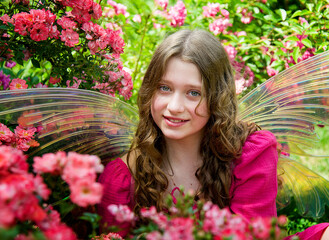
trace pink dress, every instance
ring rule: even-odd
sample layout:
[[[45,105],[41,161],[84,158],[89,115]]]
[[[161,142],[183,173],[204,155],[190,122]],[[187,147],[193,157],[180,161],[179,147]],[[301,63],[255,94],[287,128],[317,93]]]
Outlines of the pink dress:
[[[234,161],[233,172],[233,183],[230,190],[232,198],[230,208],[234,213],[240,214],[249,219],[256,216],[277,216],[275,199],[277,194],[277,143],[274,135],[267,131],[262,130],[249,135],[243,147],[242,156]],[[99,214],[103,217],[103,221],[111,225],[119,226],[123,230],[119,232],[122,236],[126,235],[129,229],[129,224],[117,223],[107,209],[108,204],[117,204],[128,205],[132,210],[134,206],[134,185],[130,171],[124,162],[119,157],[117,159],[109,163],[98,180],[104,185],[104,195],[98,209]],[[323,223],[311,227],[300,233],[296,234],[302,240],[319,240],[329,223]],[[285,239],[287,240],[291,239],[291,236]]]

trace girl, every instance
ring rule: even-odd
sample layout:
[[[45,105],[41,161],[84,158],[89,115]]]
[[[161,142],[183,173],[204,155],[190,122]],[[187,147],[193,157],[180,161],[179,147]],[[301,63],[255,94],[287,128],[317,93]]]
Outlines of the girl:
[[[260,131],[254,123],[237,122],[237,102],[233,71],[224,48],[212,34],[201,30],[181,30],[165,39],[156,50],[145,75],[139,94],[138,104],[140,121],[129,153],[125,156],[109,163],[99,180],[104,186],[104,195],[98,211],[108,225],[119,225],[123,230],[120,234],[125,235],[129,226],[117,223],[107,209],[108,204],[126,204],[137,213],[143,207],[156,206],[158,210],[164,209],[164,199],[169,193],[175,198],[177,186],[184,186],[185,191],[195,191],[195,197],[210,200],[221,208],[228,207],[235,213],[241,214],[247,218],[258,216],[276,216],[277,172],[277,144],[274,135],[267,131]],[[327,225],[316,227],[306,232],[305,239],[310,236],[314,239],[320,239]]]

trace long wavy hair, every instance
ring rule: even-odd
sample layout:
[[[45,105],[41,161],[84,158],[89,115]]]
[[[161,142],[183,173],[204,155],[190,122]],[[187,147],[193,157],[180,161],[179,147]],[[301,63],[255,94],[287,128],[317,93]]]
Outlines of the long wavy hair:
[[[128,155],[128,165],[135,180],[135,214],[143,207],[156,206],[158,210],[163,209],[165,193],[169,183],[163,168],[164,161],[163,156],[166,150],[163,134],[154,121],[151,115],[151,103],[159,82],[165,73],[168,62],[171,58],[176,57],[183,61],[195,64],[198,68],[202,77],[202,90],[205,97],[210,115],[201,145],[202,164],[195,174],[201,185],[200,195],[204,198],[211,201],[221,207],[230,206],[230,196],[229,192],[232,179],[232,161],[240,157],[243,144],[249,134],[257,130],[257,125],[237,121],[237,102],[234,77],[234,73],[225,50],[218,40],[211,34],[202,30],[180,30],[166,38],[157,48],[152,58],[145,75],[139,92],[138,103],[140,121]]]

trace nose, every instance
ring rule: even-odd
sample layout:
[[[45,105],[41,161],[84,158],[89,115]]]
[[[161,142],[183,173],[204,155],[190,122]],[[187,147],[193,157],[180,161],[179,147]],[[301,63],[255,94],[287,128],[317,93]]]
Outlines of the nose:
[[[170,112],[175,113],[180,113],[184,111],[184,99],[177,93],[176,93],[172,95],[168,103],[167,108]]]

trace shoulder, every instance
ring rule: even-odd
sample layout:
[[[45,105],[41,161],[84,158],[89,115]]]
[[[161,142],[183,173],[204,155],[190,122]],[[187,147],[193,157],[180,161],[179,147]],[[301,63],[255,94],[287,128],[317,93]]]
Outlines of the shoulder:
[[[276,154],[277,156],[277,142],[275,137],[274,134],[269,131],[265,130],[261,130],[253,133],[248,136],[242,148],[242,154],[240,158],[240,160],[244,160],[245,161],[254,159],[261,154],[265,153],[264,152]],[[239,158],[237,161],[239,162]]]
[[[234,167],[233,172],[237,173],[241,171],[243,172],[247,171],[248,168],[252,167],[257,166],[257,169],[268,168],[276,169],[278,159],[277,146],[277,142],[275,136],[270,132],[265,130],[261,130],[253,133],[248,136],[242,148],[242,154],[240,158],[234,161]]]

